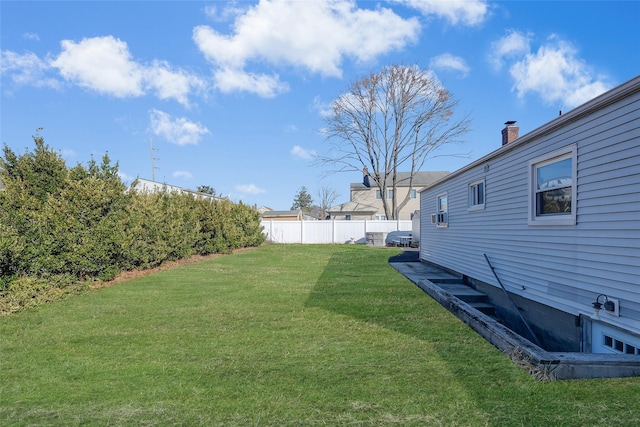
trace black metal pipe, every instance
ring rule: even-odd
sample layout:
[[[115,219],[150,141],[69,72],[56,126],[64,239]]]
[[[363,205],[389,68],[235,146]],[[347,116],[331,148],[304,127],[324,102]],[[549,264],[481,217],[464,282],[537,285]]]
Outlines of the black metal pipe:
[[[509,294],[506,289],[496,272],[487,255],[485,253],[484,256],[495,277],[503,290],[508,299],[510,300],[519,316],[529,332],[535,343],[540,347],[542,346],[539,340],[520,311],[519,307],[517,306],[515,302]]]

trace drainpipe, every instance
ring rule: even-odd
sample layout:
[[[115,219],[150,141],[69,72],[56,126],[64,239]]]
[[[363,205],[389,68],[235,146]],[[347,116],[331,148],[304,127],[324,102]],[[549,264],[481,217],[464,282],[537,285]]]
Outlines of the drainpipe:
[[[534,341],[538,346],[542,348],[542,346],[540,342],[528,323],[520,311],[519,307],[517,306],[515,302],[509,294],[506,289],[496,272],[487,255],[485,253],[484,256],[494,275],[501,287],[507,297],[511,302],[519,316],[522,321],[526,327]]]

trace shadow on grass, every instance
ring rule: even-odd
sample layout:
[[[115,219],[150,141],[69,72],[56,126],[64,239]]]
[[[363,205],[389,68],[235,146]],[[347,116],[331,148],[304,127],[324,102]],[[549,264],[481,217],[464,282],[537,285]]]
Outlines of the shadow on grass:
[[[417,255],[405,252],[391,257],[375,251],[365,251],[354,258],[350,255],[338,253],[333,255],[319,278],[306,303],[307,307],[315,307],[343,315],[424,341],[449,373],[468,395],[473,396],[473,400],[489,413],[494,409],[495,399],[500,400],[505,396],[504,384],[526,384],[532,381],[524,371],[514,365],[501,353],[394,269],[388,262],[404,262]],[[412,361],[412,355],[407,353],[407,363],[421,363],[420,359]]]
[[[306,306],[320,308],[405,334],[418,339],[438,341],[439,348],[443,348],[443,355],[447,355],[450,349],[448,345],[456,345],[469,339],[485,344],[487,343],[450,313],[389,265],[390,262],[410,262],[417,259],[418,251],[406,251],[389,257],[390,250],[374,250],[352,251],[348,253],[338,252],[331,257],[306,301]]]

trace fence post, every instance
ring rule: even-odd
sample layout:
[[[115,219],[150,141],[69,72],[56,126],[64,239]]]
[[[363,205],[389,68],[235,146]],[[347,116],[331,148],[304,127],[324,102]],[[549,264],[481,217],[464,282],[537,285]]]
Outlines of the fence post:
[[[334,245],[336,242],[336,223],[335,219],[332,218],[331,220],[332,222],[332,236],[331,240]]]

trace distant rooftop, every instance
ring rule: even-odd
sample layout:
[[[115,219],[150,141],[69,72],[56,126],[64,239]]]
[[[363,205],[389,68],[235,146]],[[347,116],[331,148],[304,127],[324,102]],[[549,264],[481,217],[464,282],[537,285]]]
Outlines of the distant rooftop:
[[[422,172],[415,172],[413,178],[412,187],[423,187],[439,180],[450,174],[448,171],[426,171]],[[410,172],[397,172],[397,186],[404,187],[409,186]],[[367,189],[361,182],[358,183],[351,183],[351,189]],[[390,175],[387,179],[387,184],[388,186],[392,185],[392,178]],[[375,182],[371,182],[372,187],[375,186]],[[371,180],[373,180],[373,176],[371,176]]]

